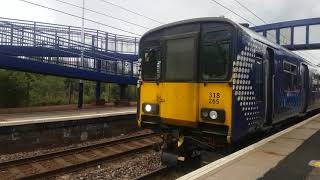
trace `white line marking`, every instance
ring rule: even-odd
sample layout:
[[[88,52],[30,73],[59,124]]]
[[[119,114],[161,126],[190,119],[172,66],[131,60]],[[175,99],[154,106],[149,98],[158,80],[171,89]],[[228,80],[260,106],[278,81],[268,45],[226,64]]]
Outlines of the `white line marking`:
[[[4,126],[19,125],[31,123],[37,123],[54,122],[63,121],[74,120],[78,119],[79,120],[89,118],[96,118],[108,116],[113,115],[118,115],[133,114],[137,112],[135,111],[123,111],[119,112],[112,112],[95,114],[91,114],[75,115],[70,116],[52,117],[42,118],[26,120],[14,120],[4,121],[0,122],[0,126]]]
[[[267,143],[283,135],[284,134],[289,132],[311,121],[316,118],[320,117],[320,114],[318,114],[314,116],[295,125],[277,133],[269,137],[249,146],[245,148],[227,156],[211,163],[200,168],[177,179],[178,180],[191,180],[200,178],[210,172],[213,171],[217,170],[218,168],[222,168],[229,163],[230,163],[238,158],[245,155],[254,150],[257,149]]]

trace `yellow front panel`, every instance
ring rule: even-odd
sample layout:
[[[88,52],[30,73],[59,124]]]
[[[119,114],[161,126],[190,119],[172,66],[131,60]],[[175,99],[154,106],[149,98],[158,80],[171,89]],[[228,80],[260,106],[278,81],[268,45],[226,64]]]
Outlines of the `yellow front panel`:
[[[225,125],[229,126],[229,133],[231,129],[231,120],[232,114],[231,110],[232,102],[232,87],[227,83],[159,83],[160,84],[152,83],[144,83],[141,87],[140,103],[140,107],[142,110],[142,103],[158,103],[160,108],[160,112],[159,114],[161,118],[168,119],[177,120],[183,122],[193,122],[202,121],[202,122],[219,124],[219,122],[209,121],[205,121],[201,120],[201,113],[200,115],[201,108],[220,109],[225,111]],[[167,121],[167,123],[177,123],[177,121],[173,122]],[[142,115],[144,113],[141,111]]]
[[[141,86],[140,91],[140,106],[142,106],[143,103],[157,103],[157,97],[161,96],[160,95],[160,85],[158,85],[155,83],[148,83],[144,82]],[[141,108],[143,107],[139,107]]]
[[[225,122],[224,124],[229,126],[229,131],[230,133],[231,123],[231,119],[232,115],[231,111],[232,101],[232,88],[229,84],[229,83],[203,83],[199,84],[199,105],[200,109],[199,110],[202,108],[219,109],[223,109],[225,112]],[[213,123],[215,121],[204,121],[209,123]],[[199,115],[199,119],[201,119],[200,114]]]
[[[198,106],[198,84],[196,83],[162,83],[161,89],[162,95],[161,97],[163,100],[160,107],[161,111],[160,112],[161,117],[171,119],[181,120],[186,121],[195,122],[197,121],[198,111],[197,112]]]
[[[140,103],[140,107],[142,110],[142,103],[158,103],[160,106],[160,114],[161,118],[192,122],[196,122],[198,118],[198,83],[159,83],[158,85],[155,83],[143,83],[141,87]]]

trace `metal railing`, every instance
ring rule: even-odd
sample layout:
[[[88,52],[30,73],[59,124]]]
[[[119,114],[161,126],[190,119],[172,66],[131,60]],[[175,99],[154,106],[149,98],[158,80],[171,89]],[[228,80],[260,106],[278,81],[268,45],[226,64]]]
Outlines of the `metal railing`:
[[[71,26],[67,26],[35,22],[0,18],[0,46],[10,46],[15,47],[18,51],[28,47],[39,48],[39,51],[45,49],[58,54],[54,55],[41,55],[31,56],[20,54],[19,58],[31,60],[42,61],[42,62],[83,69],[105,73],[134,76],[137,76],[137,62],[131,59],[123,59],[121,55],[127,55],[124,57],[136,57],[138,50],[138,38],[135,37],[123,36],[92,29],[85,29],[85,43],[81,44],[81,28]],[[84,49],[85,55],[82,63],[80,57],[82,47]]]

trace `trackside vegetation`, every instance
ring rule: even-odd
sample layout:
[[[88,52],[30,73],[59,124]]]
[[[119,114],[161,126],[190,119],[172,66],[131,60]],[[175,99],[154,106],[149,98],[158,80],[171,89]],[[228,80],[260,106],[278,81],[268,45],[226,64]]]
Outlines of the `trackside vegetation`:
[[[0,108],[28,107],[33,106],[61,105],[70,104],[76,104],[78,96],[78,84],[79,80],[75,79],[43,75],[17,71],[12,71],[0,69]],[[120,89],[118,84],[101,83],[101,99],[103,99],[107,102],[114,102],[119,100]],[[84,81],[84,103],[90,103],[95,102],[95,82],[89,81]],[[132,85],[128,85],[128,92],[129,100],[136,100],[136,87]]]

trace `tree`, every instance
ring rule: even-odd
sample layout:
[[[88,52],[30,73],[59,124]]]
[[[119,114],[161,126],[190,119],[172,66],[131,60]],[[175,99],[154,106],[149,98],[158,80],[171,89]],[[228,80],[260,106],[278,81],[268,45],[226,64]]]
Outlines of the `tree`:
[[[9,72],[4,70],[0,70],[0,107],[8,108],[22,106],[26,104],[27,95],[26,86],[23,75],[19,74],[13,74]]]

